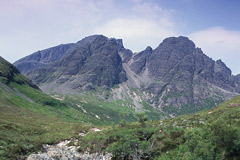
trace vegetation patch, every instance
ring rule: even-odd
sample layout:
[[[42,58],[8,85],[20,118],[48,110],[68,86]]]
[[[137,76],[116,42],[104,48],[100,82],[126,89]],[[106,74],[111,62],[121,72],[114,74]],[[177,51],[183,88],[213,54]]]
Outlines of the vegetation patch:
[[[211,110],[207,110],[195,113],[197,114],[179,116],[172,119],[166,119],[162,121],[147,121],[144,115],[138,116],[139,121],[134,123],[125,123],[118,125],[113,125],[100,132],[93,133],[89,134],[80,140],[79,144],[80,148],[79,151],[99,152],[103,153],[108,152],[112,153],[115,159],[167,159],[196,160],[196,159],[203,160],[210,159],[208,160],[230,159],[237,160],[240,156],[240,130],[239,126],[240,116],[240,95],[226,102]]]

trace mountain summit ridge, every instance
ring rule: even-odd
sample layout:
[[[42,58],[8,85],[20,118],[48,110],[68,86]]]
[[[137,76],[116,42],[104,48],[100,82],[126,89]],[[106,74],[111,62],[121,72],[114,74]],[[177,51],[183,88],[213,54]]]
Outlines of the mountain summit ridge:
[[[80,41],[79,41],[67,50],[57,61],[53,61],[49,63],[45,66],[28,72],[26,74],[29,78],[33,80],[36,84],[43,83],[50,83],[54,82],[51,87],[61,86],[63,90],[69,90],[68,93],[75,92],[74,90],[80,90],[82,89],[87,90],[92,89],[96,86],[103,86],[110,87],[126,80],[125,72],[122,68],[122,63],[121,58],[118,53],[119,43],[116,39],[110,39],[104,36],[100,35],[93,36],[87,37]]]
[[[45,92],[50,94],[81,94],[85,91],[94,90],[99,87],[106,89],[111,89],[112,100],[132,99],[134,108],[143,108],[143,101],[154,108],[174,116],[213,107],[225,100],[230,98],[240,93],[240,84],[239,77],[232,75],[231,70],[220,60],[215,61],[203,53],[201,49],[196,47],[193,41],[183,36],[167,38],[154,49],[148,47],[144,50],[135,54],[130,49],[125,49],[121,39],[109,38],[102,35],[94,35],[85,38],[70,46],[65,53],[59,52],[61,56],[36,69],[23,67],[27,57],[15,62],[16,67],[40,87]],[[133,88],[139,91],[132,93]],[[112,88],[116,84],[120,88]],[[120,94],[115,94],[118,89]]]

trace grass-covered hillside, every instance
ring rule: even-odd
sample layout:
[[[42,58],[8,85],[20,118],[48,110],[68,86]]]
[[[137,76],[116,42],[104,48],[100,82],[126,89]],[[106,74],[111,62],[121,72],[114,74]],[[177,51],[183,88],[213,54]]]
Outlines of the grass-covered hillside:
[[[23,156],[35,151],[41,150],[42,144],[49,143],[55,143],[61,140],[69,138],[76,135],[81,131],[86,130],[90,127],[90,123],[100,124],[101,122],[96,118],[87,116],[76,106],[55,99],[45,94],[36,86],[19,72],[16,68],[2,58],[0,57],[0,160],[19,159],[24,158]]]
[[[113,154],[114,159],[148,159],[171,160],[222,160],[226,159],[233,160],[240,160],[240,95],[223,103],[211,110],[202,111],[195,114],[180,116],[172,119],[168,119],[161,121],[145,121],[148,119],[142,114],[138,114],[139,122],[131,123],[122,123],[119,125],[113,125],[103,130],[104,131],[89,134],[83,138],[80,138],[79,147],[80,145],[79,151],[102,152],[109,152]]]

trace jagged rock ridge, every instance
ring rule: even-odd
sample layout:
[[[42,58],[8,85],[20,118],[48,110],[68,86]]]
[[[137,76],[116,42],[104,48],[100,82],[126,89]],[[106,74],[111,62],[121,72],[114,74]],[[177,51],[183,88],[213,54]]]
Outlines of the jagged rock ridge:
[[[142,84],[142,90],[151,93],[152,97],[147,100],[152,103],[152,105],[166,112],[174,114],[182,114],[186,113],[190,110],[194,112],[204,108],[214,106],[226,99],[236,95],[239,93],[239,81],[235,80],[235,76],[231,75],[231,71],[221,60],[215,61],[208,57],[198,48],[196,48],[194,43],[187,38],[181,36],[177,38],[173,37],[165,39],[156,49],[152,50],[148,48],[144,51],[139,53],[134,56],[132,61],[129,65],[132,71],[134,71],[138,76],[142,77],[146,76],[145,72],[147,72],[148,80],[146,84]]]
[[[81,90],[89,90],[99,86],[111,87],[116,84],[123,82],[127,80],[125,72],[122,67],[122,63],[121,58],[118,53],[119,46],[121,42],[115,39],[109,39],[106,37],[99,35],[95,35],[83,39],[70,47],[65,53],[61,53],[62,56],[58,56],[58,59],[53,61],[48,61],[49,63],[43,67],[36,69],[29,69],[26,74],[33,82],[41,86],[42,83],[47,84],[44,88],[54,88],[58,87],[60,91],[66,93],[70,93],[75,92]],[[22,65],[19,60],[16,66],[21,70]]]
[[[39,85],[45,92],[50,93],[50,90],[54,88],[55,92],[64,94],[73,93],[77,94],[84,90],[90,90],[99,87],[112,88],[115,84],[119,84],[119,89],[112,89],[112,93],[123,92],[117,94],[117,99],[126,99],[131,98],[137,108],[142,107],[143,100],[153,107],[172,115],[177,115],[197,111],[206,108],[210,108],[229,98],[230,98],[240,93],[240,80],[239,76],[233,76],[230,69],[220,60],[215,61],[204,54],[200,48],[196,48],[194,43],[186,37],[172,37],[165,39],[155,50],[148,46],[144,51],[133,54],[131,50],[123,48],[122,40],[112,39],[99,35],[95,35],[86,38],[70,46],[64,53],[58,53],[62,56],[58,56],[52,61],[44,62],[44,66],[37,69],[22,67],[26,58],[18,61],[14,64],[32,80]],[[128,95],[131,88],[137,89],[141,94],[134,93],[133,95]]]

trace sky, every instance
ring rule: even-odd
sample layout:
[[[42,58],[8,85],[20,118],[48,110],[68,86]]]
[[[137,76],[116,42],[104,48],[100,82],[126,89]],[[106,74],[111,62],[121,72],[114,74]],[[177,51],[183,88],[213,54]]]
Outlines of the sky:
[[[89,35],[97,34],[101,34],[111,38],[116,38],[123,39],[124,47],[136,52],[143,50],[148,46],[155,48],[161,43],[164,38],[175,36],[187,36],[207,55],[215,60],[221,59],[232,71],[234,75],[240,73],[240,0],[0,0],[0,56],[12,63],[21,58],[39,50],[41,50],[61,44],[68,43],[74,43]]]

